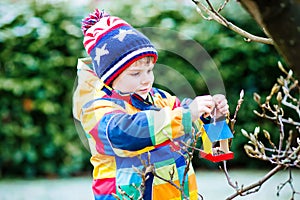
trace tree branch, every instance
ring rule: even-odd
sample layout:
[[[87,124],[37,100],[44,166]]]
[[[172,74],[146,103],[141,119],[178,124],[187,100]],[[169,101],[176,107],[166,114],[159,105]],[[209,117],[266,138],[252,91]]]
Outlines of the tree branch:
[[[205,0],[208,2],[210,9],[208,8],[198,0],[191,0],[196,4],[197,8],[197,12],[202,16],[203,16],[201,9],[202,10],[209,16],[209,18],[205,17],[204,19],[209,20],[213,20],[224,26],[233,31],[244,37],[245,37],[247,42],[251,42],[252,41],[267,44],[272,45],[274,44],[273,39],[256,36],[244,30],[233,24],[227,20],[216,11],[215,10],[210,3],[209,0]]]
[[[278,165],[275,167],[270,171],[261,179],[254,183],[246,187],[243,187],[239,189],[232,195],[226,198],[226,200],[230,200],[233,199],[238,196],[241,196],[248,195],[244,193],[247,192],[248,192],[256,188],[258,188],[257,192],[263,184],[274,175],[279,171],[284,168],[283,166],[279,165]],[[256,190],[255,191],[256,193]]]

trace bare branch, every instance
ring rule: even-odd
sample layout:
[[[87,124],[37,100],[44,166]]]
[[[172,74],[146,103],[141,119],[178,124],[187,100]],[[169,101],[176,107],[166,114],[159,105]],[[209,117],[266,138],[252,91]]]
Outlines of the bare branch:
[[[223,161],[223,169],[220,167],[219,167],[225,174],[228,184],[233,188],[237,190],[238,190],[238,186],[239,187],[237,182],[233,183],[228,172],[227,167],[227,162],[225,161]]]
[[[218,13],[222,11],[225,7],[229,1],[230,0],[226,0],[222,3],[224,4],[221,4],[217,11]]]
[[[232,119],[230,119],[230,128],[233,134],[234,132],[235,134],[234,127],[234,126],[237,120],[237,116],[238,112],[239,111],[244,100],[244,90],[241,90],[240,94],[240,98],[239,99],[235,110],[234,115]]]
[[[202,16],[204,16],[202,12],[202,10],[210,17],[206,17],[203,19],[209,20],[213,20],[224,26],[242,36],[245,37],[247,42],[253,41],[256,42],[272,45],[274,45],[274,43],[272,39],[271,38],[267,38],[256,36],[244,30],[233,24],[227,20],[214,9],[211,4],[209,0],[206,0],[209,6],[209,8],[204,5],[204,4],[197,0],[192,0],[195,4],[197,7],[197,12]]]
[[[228,200],[234,199],[235,197],[239,196],[243,196],[249,194],[249,192],[254,193],[250,191],[252,191],[257,192],[264,183],[279,171],[283,169],[283,166],[279,165],[277,165],[270,171],[261,179],[254,183],[248,186],[240,188],[232,195],[226,198]]]
[[[258,135],[260,132],[259,126],[255,128],[254,133],[249,133],[242,129],[242,134],[249,139],[248,144],[244,146],[246,153],[250,157],[267,161],[276,166],[261,180],[256,183],[237,191],[234,195],[232,195],[229,199],[234,198],[235,196],[247,194],[246,191],[257,191],[261,185],[279,170],[288,169],[290,173],[290,178],[285,182],[278,186],[278,195],[283,187],[288,184],[290,185],[292,192],[292,200],[295,194],[298,194],[293,187],[291,169],[295,167],[300,169],[300,139],[299,134],[300,126],[300,108],[300,102],[299,98],[300,94],[300,87],[297,80],[294,79],[292,71],[287,72],[279,62],[278,64],[279,67],[287,77],[281,77],[277,79],[278,84],[276,83],[271,90],[270,94],[266,97],[265,102],[262,102],[260,95],[254,93],[254,99],[258,104],[262,111],[261,112],[255,111],[258,116],[272,121],[278,126],[279,138],[277,142],[273,141],[269,132],[265,130],[263,130],[264,135],[271,148],[269,148],[259,139]],[[287,130],[286,124],[292,125],[291,130]],[[297,144],[295,144],[295,139],[294,134],[298,134],[297,138]],[[277,104],[271,101],[276,96]],[[290,109],[286,113],[285,109]],[[296,114],[296,115],[292,113],[293,110]],[[252,189],[256,188],[256,190]]]
[[[279,196],[282,189],[283,189],[288,183],[292,191],[292,195],[291,199],[294,199],[295,195],[296,194],[300,195],[300,193],[296,191],[293,184],[292,170],[291,168],[287,169],[289,170],[289,176],[288,180],[283,183],[281,183],[281,184],[277,186],[277,196]]]

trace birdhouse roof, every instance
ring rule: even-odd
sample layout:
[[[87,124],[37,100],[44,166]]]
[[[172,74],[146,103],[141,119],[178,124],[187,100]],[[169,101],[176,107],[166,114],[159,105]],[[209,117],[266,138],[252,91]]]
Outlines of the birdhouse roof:
[[[223,121],[218,121],[214,123],[206,124],[204,124],[204,128],[207,134],[209,139],[211,142],[215,142],[221,140],[233,138],[233,135],[226,121],[227,120],[221,120]]]

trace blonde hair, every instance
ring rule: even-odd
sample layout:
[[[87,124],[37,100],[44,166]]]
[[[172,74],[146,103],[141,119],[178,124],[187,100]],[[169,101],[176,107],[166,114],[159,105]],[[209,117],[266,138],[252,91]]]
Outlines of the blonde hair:
[[[154,57],[150,56],[145,56],[147,57],[144,57],[134,62],[133,65],[147,65],[151,63],[154,63]]]

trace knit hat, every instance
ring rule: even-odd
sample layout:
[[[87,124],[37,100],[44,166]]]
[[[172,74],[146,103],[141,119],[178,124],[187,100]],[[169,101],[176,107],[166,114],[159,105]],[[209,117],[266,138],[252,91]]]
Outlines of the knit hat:
[[[117,76],[119,75],[134,62],[146,56],[152,56],[155,64],[157,57],[157,52],[156,50],[147,37],[135,29],[129,24],[120,18],[110,15],[103,11],[96,10],[82,21],[82,30],[84,34],[84,41],[83,41],[85,49],[92,59],[94,71],[97,75],[106,85],[110,85]]]

